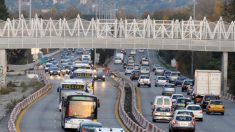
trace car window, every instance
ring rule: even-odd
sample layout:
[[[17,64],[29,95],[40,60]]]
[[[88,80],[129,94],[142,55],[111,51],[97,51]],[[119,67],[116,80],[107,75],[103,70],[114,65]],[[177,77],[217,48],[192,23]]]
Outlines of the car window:
[[[205,96],[205,100],[207,101],[211,100],[215,100],[219,98],[216,96]]]
[[[170,100],[171,99],[164,98],[164,104],[167,105],[171,105]]]
[[[177,116],[176,119],[178,121],[192,121],[192,117],[186,116]]]
[[[155,110],[158,112],[170,112],[171,111],[170,108],[163,107],[159,107]]]
[[[184,97],[181,95],[175,95],[171,98],[176,99],[180,97]]]
[[[188,106],[187,109],[190,110],[201,110],[201,107],[199,106]]]
[[[166,80],[166,78],[164,77],[158,77],[159,80]]]
[[[218,105],[222,105],[222,101],[211,101],[211,104]]]
[[[163,103],[163,99],[157,99],[156,105],[157,104],[158,105],[162,105]]]

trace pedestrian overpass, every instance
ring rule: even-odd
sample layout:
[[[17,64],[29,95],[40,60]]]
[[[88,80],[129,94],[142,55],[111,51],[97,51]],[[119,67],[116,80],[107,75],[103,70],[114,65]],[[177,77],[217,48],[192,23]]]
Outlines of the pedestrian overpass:
[[[222,20],[222,18],[215,22],[210,22],[205,18],[202,20],[193,20],[191,16],[188,20],[155,20],[150,18],[149,16],[145,19],[91,19],[90,21],[81,19],[79,15],[75,19],[69,20],[63,19],[55,20],[49,19],[47,20],[40,18],[36,15],[33,19],[26,19],[22,16],[18,19],[8,19],[5,21],[0,21],[0,49],[38,48],[105,48],[120,49],[120,48],[141,49],[176,50],[203,51],[208,51],[223,52],[223,60],[224,84],[227,84],[227,70],[228,52],[235,52],[235,26],[234,22],[228,23]],[[1,65],[7,65],[3,63],[6,57],[5,50],[0,50],[0,56],[2,61]]]

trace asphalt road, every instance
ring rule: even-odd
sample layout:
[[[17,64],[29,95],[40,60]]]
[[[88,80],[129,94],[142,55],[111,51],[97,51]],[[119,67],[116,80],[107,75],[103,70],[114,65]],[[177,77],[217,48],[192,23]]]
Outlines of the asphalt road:
[[[61,114],[58,110],[59,101],[59,97],[57,92],[57,88],[63,78],[52,78],[51,81],[53,85],[53,89],[51,93],[50,93],[44,98],[39,101],[30,107],[25,114],[21,122],[20,127],[21,131],[24,132],[61,132],[65,131],[61,128],[60,122],[61,120],[60,118]],[[115,105],[117,98],[117,89],[113,86],[112,81],[107,78],[105,82],[100,81],[96,81],[95,84],[95,95],[100,99],[100,103],[101,105],[98,111],[98,121],[102,123],[104,127],[120,127],[120,126],[115,116]]]

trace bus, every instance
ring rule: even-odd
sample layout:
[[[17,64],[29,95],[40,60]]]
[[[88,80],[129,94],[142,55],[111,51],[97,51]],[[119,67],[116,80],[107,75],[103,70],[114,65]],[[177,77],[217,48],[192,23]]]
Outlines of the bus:
[[[62,92],[62,102],[61,121],[61,127],[64,129],[77,129],[82,121],[96,121],[97,119],[98,109],[100,105],[99,100],[97,97],[89,93],[84,92],[68,91],[64,92],[66,91]]]

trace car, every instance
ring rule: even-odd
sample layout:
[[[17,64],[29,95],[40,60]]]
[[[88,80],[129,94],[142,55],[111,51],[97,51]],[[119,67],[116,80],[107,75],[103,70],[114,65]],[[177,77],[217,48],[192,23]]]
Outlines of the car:
[[[195,119],[200,119],[198,120],[203,121],[203,110],[202,110],[200,105],[192,104],[188,104],[190,105],[187,105],[185,109],[188,110],[192,111],[195,117]]]
[[[155,72],[156,68],[161,66],[158,64],[153,64],[152,71]]]
[[[71,67],[71,66],[66,63],[62,63],[64,64],[61,64],[60,71],[63,76],[70,73]]]
[[[140,70],[140,66],[138,64],[134,64],[134,69],[136,70]]]
[[[170,97],[166,96],[156,96],[153,102],[151,102],[152,106],[152,110],[153,110],[158,107],[166,107],[173,108],[173,107]]]
[[[178,114],[178,115],[173,117],[171,121],[169,123],[169,132],[178,131],[190,131],[195,132],[195,129],[196,123],[192,116],[191,115],[183,114]]]
[[[140,69],[140,73],[143,74],[150,74],[150,70],[149,66],[141,66]]]
[[[138,52],[140,53],[144,53],[145,50],[143,49],[139,49]]]
[[[46,73],[49,72],[49,68],[54,64],[50,63],[46,63],[45,66],[45,71]]]
[[[78,131],[76,132],[94,132],[96,128],[102,128],[102,124],[98,122],[90,121],[82,121],[79,126],[78,129]]]
[[[182,109],[186,109],[185,108],[187,105],[192,103],[193,102],[189,99],[184,97],[178,97],[174,105],[174,110]]]
[[[210,100],[218,100],[221,98],[219,96],[215,95],[206,95],[204,96],[203,97],[203,98],[201,102],[201,105],[202,109],[206,109],[208,104]]]
[[[143,66],[149,66],[149,60],[146,58],[142,58],[140,64]]]
[[[130,52],[130,55],[136,55],[136,49],[132,49]]]
[[[194,81],[190,79],[185,79],[182,84],[181,92],[182,91],[183,92],[187,91],[188,87],[193,87],[194,83]]]
[[[130,74],[131,74],[134,69],[133,67],[128,66],[127,68],[126,66],[125,75]]]
[[[177,86],[182,86],[183,83],[186,78],[187,80],[187,77],[181,76],[176,79],[175,84]]]
[[[145,85],[143,86],[148,85],[146,86],[151,87],[151,83],[150,76],[146,75],[140,75],[139,79],[138,80],[137,87],[139,87]]]
[[[168,83],[163,86],[162,95],[170,96],[175,93],[175,85],[173,84]]]
[[[178,72],[171,72],[169,76],[168,75],[169,81],[170,82],[175,82],[176,80],[180,75],[180,73]]]
[[[176,102],[177,98],[181,97],[185,97],[184,96],[183,94],[172,94],[171,99],[172,103],[174,104]]]
[[[167,80],[165,76],[157,76],[155,80],[155,86],[158,87],[158,86],[162,86],[168,83],[168,78]]]
[[[140,71],[138,70],[133,70],[131,74],[130,78],[133,82],[133,80],[138,80],[140,75]]]
[[[50,76],[55,75],[59,75],[60,77],[60,69],[56,66],[51,66],[49,69],[49,74]]]
[[[154,74],[155,72],[155,75],[163,75],[165,70],[163,67],[156,67],[155,70]]]
[[[172,108],[170,107],[155,107],[157,108],[153,109],[152,116],[152,121],[155,122],[160,120],[161,121],[170,121],[173,116]]]
[[[115,57],[114,60],[114,64],[121,64],[122,63],[122,59],[119,57]]]
[[[133,63],[134,65],[135,61],[134,59],[130,59],[129,58],[128,63]]]
[[[121,53],[126,54],[126,50],[125,49],[121,49],[120,52]]]
[[[207,114],[216,113],[221,113],[221,115],[224,115],[225,109],[224,105],[221,100],[210,100],[207,106],[206,111]]]
[[[193,112],[189,110],[181,109],[183,110],[175,110],[173,114],[175,116],[177,116],[179,114],[184,114],[192,116],[195,121],[195,118]]]
[[[94,76],[94,80],[100,80],[105,81],[105,79],[106,77],[104,72],[103,69],[98,69],[95,75]]]
[[[169,77],[171,73],[171,71],[169,71],[165,70],[164,72],[164,76],[167,78],[169,78]]]

